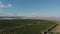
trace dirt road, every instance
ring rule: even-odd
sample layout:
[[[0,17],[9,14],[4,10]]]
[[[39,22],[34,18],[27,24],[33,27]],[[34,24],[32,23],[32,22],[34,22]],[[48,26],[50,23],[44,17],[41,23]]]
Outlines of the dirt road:
[[[60,21],[55,21],[58,25],[50,31],[54,32],[60,32]]]

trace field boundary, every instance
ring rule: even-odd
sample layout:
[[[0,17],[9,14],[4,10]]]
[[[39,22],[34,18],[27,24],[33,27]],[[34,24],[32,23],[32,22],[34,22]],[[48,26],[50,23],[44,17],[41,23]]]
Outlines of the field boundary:
[[[56,24],[52,26],[51,27],[46,29],[46,30],[41,33],[43,34],[52,33],[54,33],[49,30],[51,30],[57,26],[59,24]]]

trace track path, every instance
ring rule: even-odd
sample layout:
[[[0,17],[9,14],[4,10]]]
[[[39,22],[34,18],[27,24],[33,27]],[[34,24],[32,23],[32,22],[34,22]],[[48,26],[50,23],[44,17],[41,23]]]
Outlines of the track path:
[[[54,32],[60,32],[60,21],[55,21],[58,25],[50,31]]]

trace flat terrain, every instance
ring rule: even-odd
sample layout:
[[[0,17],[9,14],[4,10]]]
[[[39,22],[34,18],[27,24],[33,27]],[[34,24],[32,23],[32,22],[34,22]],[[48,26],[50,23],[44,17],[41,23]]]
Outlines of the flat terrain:
[[[35,19],[14,19],[14,20],[0,20],[0,32],[3,32],[3,34],[8,33],[9,34],[8,32],[14,32],[10,34],[16,33],[15,34],[41,34],[41,32],[54,25],[54,24],[56,24],[56,22],[48,21],[47,20],[35,20]],[[4,32],[3,32],[4,31]]]

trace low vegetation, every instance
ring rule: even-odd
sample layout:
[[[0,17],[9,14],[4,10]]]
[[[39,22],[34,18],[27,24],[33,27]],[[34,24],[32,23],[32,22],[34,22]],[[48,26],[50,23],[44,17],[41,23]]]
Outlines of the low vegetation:
[[[14,19],[12,20],[0,20],[0,32],[3,32],[3,34],[8,33],[8,32],[12,34],[15,33],[16,34],[41,34],[41,32],[54,25],[55,24],[57,23],[54,22],[45,20],[41,20],[29,19]],[[13,32],[14,33],[12,33],[12,32]]]

